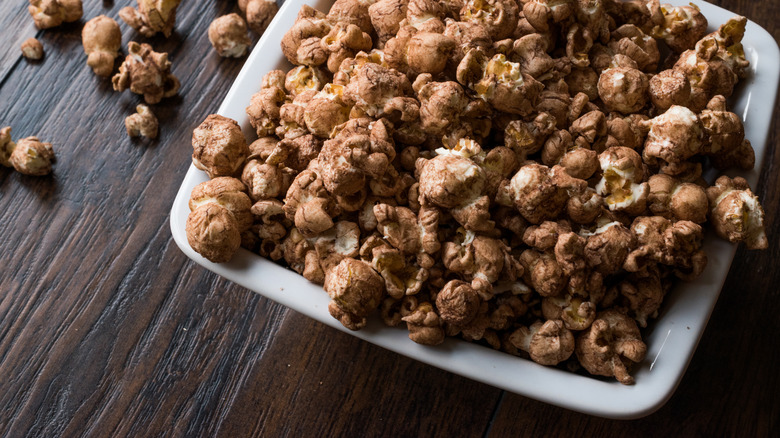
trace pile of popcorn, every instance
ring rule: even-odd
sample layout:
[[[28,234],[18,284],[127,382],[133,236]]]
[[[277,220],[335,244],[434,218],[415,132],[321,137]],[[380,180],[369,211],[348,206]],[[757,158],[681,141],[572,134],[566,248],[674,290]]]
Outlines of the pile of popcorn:
[[[304,5],[280,44],[293,69],[269,71],[246,111],[258,138],[249,145],[236,121],[212,114],[193,132],[193,163],[212,178],[193,189],[186,229],[191,247],[212,262],[228,262],[241,246],[290,267],[326,289],[331,315],[351,330],[361,329],[375,311],[390,326],[406,326],[413,341],[433,346],[454,335],[545,364],[567,366],[632,384],[631,367],[644,359],[647,349],[639,330],[657,315],[665,295],[675,281],[696,279],[708,263],[702,245],[705,223],[720,237],[754,249],[767,248],[762,208],[744,179],[721,176],[711,187],[702,177],[703,169],[752,169],[755,159],[741,120],[725,104],[738,80],[749,73],[741,43],[747,19],[737,16],[707,35],[707,20],[694,5],[676,7],[642,0],[337,0],[327,14]]]

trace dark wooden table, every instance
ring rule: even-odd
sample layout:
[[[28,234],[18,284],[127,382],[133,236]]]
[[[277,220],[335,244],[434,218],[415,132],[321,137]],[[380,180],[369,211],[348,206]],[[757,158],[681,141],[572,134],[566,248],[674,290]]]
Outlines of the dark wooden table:
[[[218,58],[209,45],[205,31],[213,18],[236,9],[233,1],[184,1],[173,38],[151,40],[158,49],[169,52],[182,86],[179,96],[154,107],[161,123],[161,137],[157,141],[129,140],[122,122],[140,100],[134,94],[113,92],[109,81],[96,77],[86,65],[80,38],[82,22],[102,13],[117,18],[117,11],[131,1],[84,0],[85,20],[48,31],[36,31],[23,0],[4,0],[0,6],[0,126],[12,125],[14,138],[36,135],[55,144],[58,159],[53,177],[29,177],[0,168],[0,436],[184,436],[203,435],[328,436],[455,436],[704,435],[777,436],[780,431],[780,358],[777,335],[780,330],[780,224],[780,156],[775,152],[779,129],[774,123],[758,193],[766,209],[770,249],[762,253],[739,250],[719,301],[687,373],[672,399],[656,413],[637,421],[613,421],[568,411],[462,378],[387,351],[327,327],[224,280],[191,262],[173,243],[169,229],[169,209],[190,161],[192,129],[219,105],[244,61]],[[780,1],[725,0],[714,2],[754,20],[780,39]],[[23,60],[18,45],[29,36],[38,36],[47,52],[40,63]],[[148,41],[123,25],[124,40]]]

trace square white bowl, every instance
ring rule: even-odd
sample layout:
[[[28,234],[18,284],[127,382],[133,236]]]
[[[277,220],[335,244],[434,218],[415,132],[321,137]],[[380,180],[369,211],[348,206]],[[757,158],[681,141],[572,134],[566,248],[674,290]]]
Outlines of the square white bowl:
[[[182,183],[171,210],[171,229],[175,242],[187,256],[200,265],[242,286],[332,327],[411,358],[484,383],[555,405],[598,416],[625,419],[642,417],[655,411],[669,399],[682,378],[710,316],[724,283],[737,246],[709,235],[704,244],[709,260],[706,270],[696,281],[678,284],[666,297],[658,319],[651,323],[651,329],[645,332],[648,351],[645,361],[633,372],[637,383],[629,387],[613,381],[585,376],[539,365],[531,361],[450,337],[442,345],[434,347],[420,345],[410,341],[405,330],[383,326],[377,314],[371,318],[368,326],[360,331],[350,332],[328,314],[327,307],[329,298],[320,286],[311,283],[293,271],[243,249],[228,263],[216,264],[204,259],[189,246],[185,231],[189,196],[194,186],[208,179],[205,173],[191,165]],[[780,50],[771,35],[755,23],[749,21],[743,43],[750,66],[750,76],[740,84],[730,101],[731,109],[744,119],[746,137],[751,141],[756,152],[756,167],[750,172],[729,172],[731,176],[742,175],[755,188],[765,151],[780,75]],[[301,6],[307,4],[326,12],[334,0],[287,0],[250,55],[217,113],[238,121],[248,138],[256,137],[244,110],[253,94],[260,89],[262,76],[270,70],[291,68],[280,50],[280,39],[292,25]],[[735,14],[706,2],[696,1],[708,20],[711,32]],[[687,1],[669,0],[673,4],[687,4]]]

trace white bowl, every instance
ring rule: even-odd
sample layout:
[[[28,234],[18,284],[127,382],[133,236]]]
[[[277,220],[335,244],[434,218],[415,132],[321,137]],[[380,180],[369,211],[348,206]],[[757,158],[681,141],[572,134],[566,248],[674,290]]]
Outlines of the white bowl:
[[[667,295],[659,317],[646,337],[648,348],[647,359],[633,372],[637,383],[627,387],[615,381],[585,376],[539,365],[531,361],[453,338],[436,347],[418,345],[407,338],[407,330],[385,327],[376,314],[367,327],[357,332],[349,331],[329,315],[327,308],[329,298],[320,286],[311,283],[296,273],[243,249],[229,263],[215,264],[203,258],[189,246],[185,232],[189,196],[193,187],[209,178],[202,171],[190,166],[174,202],[171,212],[171,228],[174,239],[183,252],[198,264],[242,286],[328,325],[390,350],[454,373],[548,403],[590,414],[613,418],[636,418],[650,414],[665,403],[678,385],[701,337],[729,270],[737,247],[711,235],[703,245],[710,259],[706,270],[696,281],[679,284]],[[731,100],[732,108],[744,121],[746,134],[756,151],[756,166],[751,172],[734,172],[729,174],[744,176],[754,188],[757,183],[766,146],[778,84],[780,53],[777,44],[767,31],[749,21],[743,43],[751,72],[749,78],[744,80]],[[332,0],[286,0],[278,14],[252,52],[217,113],[239,121],[248,138],[256,137],[244,111],[252,95],[260,88],[263,75],[273,69],[290,69],[281,51],[279,42],[285,31],[291,27],[302,4],[309,4],[322,11],[328,11]],[[735,14],[699,0],[698,5],[709,21],[711,32]],[[671,4],[687,4],[687,1],[671,0]]]

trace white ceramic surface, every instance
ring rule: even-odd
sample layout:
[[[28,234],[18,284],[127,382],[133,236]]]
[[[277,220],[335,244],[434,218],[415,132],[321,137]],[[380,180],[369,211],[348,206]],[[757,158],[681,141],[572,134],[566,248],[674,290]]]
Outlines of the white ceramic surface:
[[[187,241],[185,231],[189,195],[194,186],[208,179],[204,173],[191,166],[183,181],[171,211],[171,228],[174,239],[183,252],[198,264],[242,286],[328,325],[388,349],[443,369],[513,392],[552,404],[590,414],[613,418],[637,418],[653,412],[667,401],[679,383],[699,341],[724,282],[737,247],[714,237],[707,240],[704,246],[709,257],[709,263],[703,275],[694,282],[679,284],[666,298],[660,315],[647,335],[648,353],[646,359],[634,373],[636,384],[628,387],[606,379],[593,378],[539,365],[527,360],[455,339],[449,339],[441,346],[429,347],[416,344],[408,339],[406,330],[384,327],[377,314],[365,329],[352,333],[330,316],[327,310],[328,296],[320,287],[309,282],[296,273],[243,249],[227,264],[213,264],[192,250]],[[755,170],[741,173],[755,188],[764,154],[778,85],[780,53],[776,42],[766,31],[750,21],[743,42],[752,73],[739,87],[731,103],[733,111],[742,116],[745,123],[746,137],[751,140],[757,156]],[[273,69],[290,67],[282,55],[279,42],[286,29],[290,28],[301,5],[307,3],[323,11],[328,11],[331,0],[287,0],[249,57],[217,113],[239,121],[249,139],[255,137],[244,110],[253,94],[259,89],[263,75]],[[734,14],[711,4],[696,1],[714,29]],[[671,0],[672,4],[687,4],[687,1]]]

